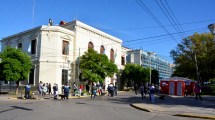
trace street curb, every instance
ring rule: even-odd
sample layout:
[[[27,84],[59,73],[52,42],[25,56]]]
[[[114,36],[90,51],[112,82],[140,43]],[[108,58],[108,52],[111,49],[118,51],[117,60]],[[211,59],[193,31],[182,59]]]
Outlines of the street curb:
[[[131,104],[129,105],[137,109],[147,112],[153,112],[149,110],[135,105],[133,104]]]
[[[184,114],[175,114],[177,115],[172,115],[175,116],[184,117],[197,118],[208,119],[215,120],[215,116],[200,116],[196,115]]]

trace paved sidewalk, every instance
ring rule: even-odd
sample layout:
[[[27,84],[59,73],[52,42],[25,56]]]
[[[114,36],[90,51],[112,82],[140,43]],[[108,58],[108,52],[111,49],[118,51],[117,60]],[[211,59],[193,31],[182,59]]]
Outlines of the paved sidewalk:
[[[138,109],[148,112],[154,112],[163,114],[167,114],[176,116],[189,117],[199,118],[210,119],[215,119],[215,96],[203,96],[203,100],[204,98],[206,99],[207,97],[207,100],[199,101],[201,100],[195,100],[193,96],[191,97],[173,96],[165,96],[165,100],[162,100],[158,99],[158,96],[156,96],[156,101],[153,103],[150,102],[148,98],[142,100],[142,102],[133,103],[130,105]]]

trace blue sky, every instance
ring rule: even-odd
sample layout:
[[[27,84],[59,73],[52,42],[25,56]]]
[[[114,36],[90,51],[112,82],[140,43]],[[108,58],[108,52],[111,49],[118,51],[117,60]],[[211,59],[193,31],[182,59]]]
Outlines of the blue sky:
[[[177,44],[181,42],[181,39],[197,32],[200,33],[209,33],[207,26],[212,23],[215,23],[215,15],[213,14],[215,2],[215,0],[1,0],[0,9],[0,39],[7,36],[38,26],[48,24],[48,19],[51,18],[56,25],[62,20],[69,22],[74,20],[78,20],[89,25],[105,32],[118,38],[123,40],[123,46],[134,49],[141,49],[152,52],[156,52],[160,56],[172,62],[169,54],[171,50],[176,48]],[[172,16],[167,18],[170,14]],[[165,14],[161,11],[165,11]],[[174,18],[174,21],[170,20]],[[34,7],[34,13],[33,10],[33,5]]]

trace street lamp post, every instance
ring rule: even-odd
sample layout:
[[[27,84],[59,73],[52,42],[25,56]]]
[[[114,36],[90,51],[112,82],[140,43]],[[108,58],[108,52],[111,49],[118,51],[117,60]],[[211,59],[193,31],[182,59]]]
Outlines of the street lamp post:
[[[149,66],[150,70],[149,68],[150,72],[149,70],[150,73],[150,77],[149,84],[151,84],[151,55],[156,54],[155,52],[148,52],[149,58],[150,59],[149,62],[150,63]]]

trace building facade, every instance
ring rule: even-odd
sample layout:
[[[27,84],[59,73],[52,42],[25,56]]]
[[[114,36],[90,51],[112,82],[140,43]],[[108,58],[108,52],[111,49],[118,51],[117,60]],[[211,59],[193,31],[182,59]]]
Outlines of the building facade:
[[[68,23],[61,21],[59,25],[55,26],[42,26],[38,27],[25,31],[6,37],[1,40],[2,48],[1,46],[2,51],[7,46],[9,46],[22,49],[22,51],[27,53],[31,56],[31,60],[33,64],[29,78],[27,82],[33,85],[37,85],[39,81],[52,84],[56,83],[60,86],[67,82],[71,83],[74,82],[79,82],[79,73],[80,75],[79,67],[78,58],[84,54],[89,48],[92,48],[101,54],[106,54],[110,60],[114,61],[118,68],[118,69],[122,69],[122,59],[126,60],[125,59],[125,52],[122,56],[122,40],[101,31],[83,23],[76,20]],[[115,74],[114,77],[105,79],[105,86],[111,82],[117,82],[118,78]]]
[[[161,79],[170,78],[172,74],[172,68],[170,63],[166,60],[160,57],[155,54],[152,54],[152,53],[141,50],[130,50],[132,51],[128,51],[126,58],[127,59],[127,63],[133,63],[138,64],[144,67],[145,68],[149,68],[157,70],[159,73],[159,79]]]

